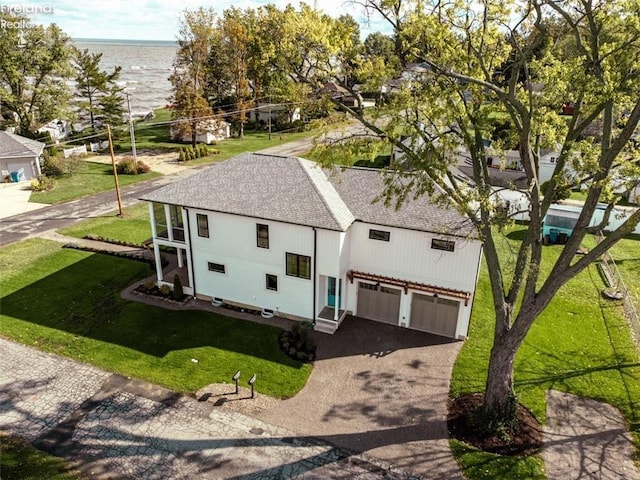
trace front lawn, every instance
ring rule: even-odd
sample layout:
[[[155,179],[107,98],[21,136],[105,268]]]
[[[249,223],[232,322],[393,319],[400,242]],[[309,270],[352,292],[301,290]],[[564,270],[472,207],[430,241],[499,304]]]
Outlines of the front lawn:
[[[63,459],[47,454],[36,449],[27,442],[21,439],[0,433],[0,472],[2,480],[82,480],[88,478],[83,473],[72,470],[68,467]]]
[[[125,217],[120,217],[117,210],[104,216],[89,219],[59,230],[61,234],[82,238],[87,235],[97,235],[107,239],[111,239],[123,241],[131,243],[140,244],[151,237],[151,229],[149,219],[148,202],[141,202],[125,208]]]
[[[183,392],[193,392],[210,383],[227,382],[237,369],[246,375],[257,374],[256,390],[266,394],[284,398],[294,395],[304,386],[312,367],[291,360],[280,351],[277,340],[280,329],[197,310],[172,311],[120,299],[119,293],[124,287],[150,274],[151,270],[147,264],[103,255],[63,249],[57,243],[34,239],[0,249],[0,300],[2,307],[0,318],[0,335],[44,350],[90,363],[106,370],[141,379]]]
[[[55,188],[47,192],[35,192],[31,194],[30,201],[40,203],[55,204],[102,192],[115,188],[112,165],[86,161],[80,169],[74,173],[72,177],[66,176],[55,179]],[[149,172],[149,173],[137,175],[118,175],[119,183],[121,187],[160,176],[158,172]]]
[[[546,390],[554,389],[592,398],[609,403],[620,409],[635,435],[636,447],[640,447],[640,361],[620,305],[603,299],[600,292],[604,287],[596,266],[591,266],[563,287],[532,328],[516,358],[515,385],[520,400],[542,423],[546,421]],[[486,378],[486,370],[493,337],[494,315],[487,269],[483,266],[476,292],[469,335],[457,359],[453,372],[450,393],[452,397],[483,390]],[[541,459],[535,456],[527,458],[503,457],[480,452],[456,441],[452,441],[452,447],[468,479],[544,478]],[[500,244],[503,256],[507,256],[517,244],[521,227],[516,226],[508,232]],[[547,271],[563,246],[545,246],[543,268]],[[637,268],[628,283],[638,284],[640,272]],[[637,242],[634,246],[635,257],[627,259],[630,264],[639,260]]]

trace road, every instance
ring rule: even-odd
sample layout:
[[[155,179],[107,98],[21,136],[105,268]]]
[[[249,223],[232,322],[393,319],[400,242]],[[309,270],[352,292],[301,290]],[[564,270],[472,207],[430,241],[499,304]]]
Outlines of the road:
[[[36,237],[43,232],[72,225],[86,219],[102,216],[118,209],[115,192],[111,190],[98,194],[9,217],[0,219],[0,246],[2,246],[32,237]],[[156,178],[121,188],[121,195],[125,207],[136,203],[141,196],[186,175],[192,174],[207,165]],[[309,151],[313,146],[314,138],[306,138],[262,150],[258,153],[288,156],[297,156]],[[343,128],[324,134],[326,138],[335,139],[348,136],[365,134],[366,130],[359,123],[352,123]]]

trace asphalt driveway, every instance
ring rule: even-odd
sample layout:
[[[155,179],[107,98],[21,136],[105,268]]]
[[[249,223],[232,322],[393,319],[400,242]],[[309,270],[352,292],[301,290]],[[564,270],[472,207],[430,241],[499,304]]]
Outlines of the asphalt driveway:
[[[295,397],[284,401],[259,415],[262,420],[306,435],[324,438],[334,444],[376,457],[401,470],[411,471],[431,479],[463,479],[449,448],[446,424],[448,390],[453,364],[462,343],[451,341],[445,338],[349,316],[334,335],[313,333],[319,349],[313,372],[304,389]]]

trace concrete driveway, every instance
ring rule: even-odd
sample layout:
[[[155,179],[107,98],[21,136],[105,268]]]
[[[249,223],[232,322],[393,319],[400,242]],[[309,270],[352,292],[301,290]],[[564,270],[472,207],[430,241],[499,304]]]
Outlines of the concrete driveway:
[[[339,446],[351,449],[382,460],[399,469],[426,476],[431,479],[463,479],[449,448],[446,421],[448,392],[453,363],[463,343],[416,331],[404,329],[349,316],[334,335],[314,334],[318,347],[318,356],[311,376],[303,390],[295,397],[284,401],[259,415],[262,420],[306,435],[321,437]]]
[[[0,218],[4,218],[39,209],[45,207],[50,206],[46,204],[28,202],[31,192],[30,183],[26,181],[15,183],[0,183]]]

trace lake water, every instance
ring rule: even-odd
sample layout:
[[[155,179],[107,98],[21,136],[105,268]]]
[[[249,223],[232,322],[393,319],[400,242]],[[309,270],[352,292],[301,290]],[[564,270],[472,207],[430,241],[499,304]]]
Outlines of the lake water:
[[[110,72],[118,65],[122,67],[120,82],[130,93],[132,113],[147,112],[151,109],[162,107],[169,103],[168,99],[171,94],[171,85],[168,78],[172,72],[172,65],[177,48],[175,42],[123,40],[74,39],[74,45],[81,50],[87,49],[92,53],[102,53],[101,69]]]

